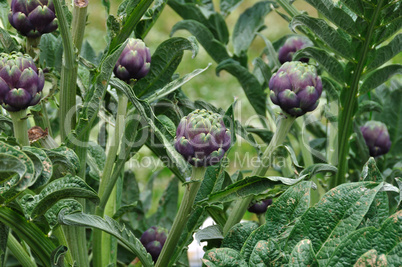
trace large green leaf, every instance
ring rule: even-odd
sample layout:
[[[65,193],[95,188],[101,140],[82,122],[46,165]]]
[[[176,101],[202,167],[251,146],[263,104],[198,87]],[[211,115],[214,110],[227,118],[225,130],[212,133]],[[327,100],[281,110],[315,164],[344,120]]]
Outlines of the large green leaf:
[[[225,267],[248,267],[247,263],[242,258],[239,252],[235,250],[228,248],[216,248],[206,252],[202,260],[203,264],[204,264],[208,267],[216,267],[220,266]]]
[[[175,37],[167,40],[160,44],[152,56],[151,62],[152,62],[150,70],[146,77],[140,80],[135,84],[134,89],[138,97],[141,97],[153,94],[158,90],[162,88],[172,80],[172,77],[182,59],[184,49],[185,50],[189,50],[193,52],[193,57],[198,53],[198,48],[192,40],[180,37]]]
[[[364,79],[363,83],[359,89],[359,95],[363,95],[367,93],[371,90],[382,84],[392,77],[393,75],[398,74],[402,74],[402,65],[398,64],[392,64],[379,69],[377,69],[368,74],[366,78]]]
[[[232,74],[238,80],[242,87],[250,103],[253,107],[257,114],[262,115],[260,116],[265,117],[266,107],[266,95],[259,82],[255,76],[249,72],[246,68],[242,66],[236,61],[232,59],[228,59],[223,61],[217,66],[216,71],[217,75],[221,70],[225,70]]]
[[[75,199],[62,199],[49,208],[44,215],[45,218],[48,223],[50,229],[52,229],[59,225],[58,215],[61,210],[64,209],[66,210],[64,212],[69,214],[72,213],[79,212],[83,211],[81,203],[79,202]]]
[[[81,213],[64,214],[63,209],[59,214],[59,219],[62,224],[75,226],[96,228],[112,235],[119,239],[122,243],[130,249],[140,260],[143,265],[147,267],[153,267],[151,254],[148,254],[146,250],[139,240],[127,229],[123,226],[119,225],[116,221],[106,216],[105,219],[98,216]]]
[[[339,54],[345,58],[350,59],[354,56],[354,51],[351,44],[348,40],[332,27],[328,25],[328,23],[324,20],[311,17],[304,15],[297,15],[291,21],[290,25],[293,30],[300,26],[306,26],[318,36],[324,43],[328,45],[328,47]]]
[[[17,43],[11,36],[8,32],[8,31],[3,28],[0,28],[0,42],[5,52],[10,53],[14,51],[18,51],[18,45]]]
[[[371,42],[375,45],[378,45],[392,36],[400,30],[402,26],[402,16],[400,16],[394,20],[390,23],[382,25],[376,28],[375,29],[373,35],[373,42]]]
[[[28,217],[33,219],[39,216],[44,214],[47,210],[60,200],[67,198],[85,198],[90,200],[96,203],[100,201],[96,192],[80,178],[75,176],[68,175],[53,181],[46,186],[38,195],[33,196],[29,194],[24,195],[20,201],[21,206],[24,208],[25,212]]]
[[[234,51],[235,55],[240,56],[247,51],[255,37],[257,32],[261,30],[264,26],[264,20],[266,15],[271,11],[271,6],[275,3],[271,1],[262,1],[255,4],[255,5],[245,10],[240,16],[234,28],[232,36],[233,36],[233,43]]]
[[[78,156],[75,154],[74,150],[64,146],[63,146],[53,149],[43,149],[43,150],[47,155],[50,160],[51,160],[53,165],[54,165],[58,164],[62,166],[69,172],[73,174],[74,174],[78,172],[80,168],[80,164]]]
[[[319,267],[312,245],[311,241],[307,239],[304,239],[299,242],[293,249],[290,255],[289,262],[291,266],[297,266],[302,267],[304,266]]]
[[[338,59],[330,55],[324,50],[314,47],[308,47],[298,51],[294,55],[294,60],[298,60],[304,57],[310,57],[319,63],[320,67],[322,67],[335,79],[342,84],[345,82],[344,68]]]
[[[346,266],[352,266],[363,254],[372,249],[376,250],[378,254],[385,254],[388,262],[388,266],[399,266],[402,258],[402,211],[399,211],[392,215],[385,221],[380,229],[373,227],[362,228],[350,234],[342,243],[337,246],[332,256],[328,262],[327,266],[333,266],[339,262],[341,262]]]
[[[367,182],[353,183],[343,184],[327,192],[316,205],[307,210],[293,228],[288,238],[285,249],[290,252],[297,243],[304,239],[310,239],[317,254],[318,262],[323,265],[327,264],[331,256],[334,252],[337,246],[347,239],[348,234],[357,228],[378,193],[383,187],[383,183]]]
[[[249,221],[251,222],[241,222],[233,226],[228,232],[224,238],[222,242],[221,247],[223,247],[230,248],[235,250],[240,251],[243,245],[251,233],[258,228],[258,224],[255,222]]]
[[[216,62],[220,62],[230,57],[224,44],[218,41],[207,27],[196,20],[189,19],[185,20],[179,22],[174,25],[171,31],[170,35],[172,35],[178,30],[186,30],[196,37],[198,41],[204,48],[207,52]]]
[[[264,267],[268,266],[269,267],[277,266],[281,264],[277,263],[283,256],[283,253],[281,252],[279,247],[277,243],[272,241],[273,240],[269,239],[267,240],[261,240],[257,242],[250,256],[249,261],[249,266]]]
[[[367,61],[367,70],[369,71],[374,69],[382,65],[395,56],[399,54],[402,50],[402,33],[396,35],[388,44],[377,49],[370,50]]]

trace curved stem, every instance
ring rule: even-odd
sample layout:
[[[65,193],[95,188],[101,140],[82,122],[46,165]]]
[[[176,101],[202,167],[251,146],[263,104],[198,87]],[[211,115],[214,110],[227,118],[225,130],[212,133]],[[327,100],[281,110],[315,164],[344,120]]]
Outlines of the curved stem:
[[[191,181],[187,183],[181,204],[178,212],[176,216],[169,234],[160,254],[158,259],[155,265],[157,267],[167,267],[171,256],[175,249],[179,240],[181,234],[186,225],[196,196],[199,189],[206,170],[206,167],[193,167]]]
[[[26,118],[27,114],[26,109],[25,109],[15,112],[9,112],[13,122],[14,135],[17,140],[21,146],[29,146],[28,129],[27,120]]]
[[[340,107],[338,147],[339,148],[338,165],[338,170],[336,178],[331,180],[330,188],[333,188],[345,182],[346,181],[347,165],[347,157],[349,153],[349,139],[351,135],[352,129],[353,116],[355,114],[358,96],[359,83],[366,61],[368,53],[370,49],[370,42],[372,38],[378,17],[380,13],[382,4],[383,4],[384,0],[380,0],[374,12],[373,17],[366,34],[364,43],[355,68],[353,72],[352,81],[350,84],[350,88],[346,87],[342,90],[347,90],[348,94],[345,98],[345,103]]]
[[[8,236],[7,246],[13,254],[18,260],[20,264],[24,267],[36,267],[37,265],[34,260],[30,256],[21,245],[14,236],[10,233]]]
[[[292,116],[284,116],[281,121],[277,129],[268,146],[265,150],[262,157],[258,167],[253,170],[251,176],[264,176],[271,164],[271,156],[273,151],[279,146],[283,143],[286,138],[287,134],[296,118]],[[245,198],[237,200],[233,205],[236,207],[233,211],[229,216],[223,230],[223,234],[226,235],[230,228],[236,224],[241,220],[254,196],[250,196]]]

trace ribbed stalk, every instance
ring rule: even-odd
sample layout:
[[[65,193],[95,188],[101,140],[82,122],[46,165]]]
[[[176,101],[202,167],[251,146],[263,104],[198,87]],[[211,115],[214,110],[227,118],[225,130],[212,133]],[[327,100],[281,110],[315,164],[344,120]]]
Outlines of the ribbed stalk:
[[[27,114],[26,109],[24,109],[19,111],[13,112],[9,112],[10,115],[13,122],[14,135],[18,142],[21,146],[29,146],[28,130],[28,126],[27,124],[28,122],[26,118]]]
[[[339,150],[338,159],[338,170],[336,178],[331,180],[331,189],[345,182],[346,181],[347,165],[347,157],[349,153],[349,141],[352,131],[352,125],[357,103],[359,84],[360,80],[367,58],[368,53],[370,49],[370,44],[379,14],[381,10],[384,0],[379,0],[378,4],[373,15],[364,40],[363,46],[357,59],[358,60],[349,84],[350,88],[346,87],[342,89],[347,91],[347,95],[344,105],[341,105],[339,119],[339,129],[338,146]]]
[[[87,14],[87,8],[89,3],[88,0],[74,0],[73,16],[72,27],[72,39],[73,43],[77,50],[77,54],[81,53],[80,52],[83,41],[85,29]]]
[[[176,247],[182,232],[185,227],[192,209],[193,204],[196,196],[199,189],[206,170],[206,167],[193,167],[191,181],[186,184],[185,190],[181,204],[178,212],[174,220],[172,227],[165,243],[160,254],[157,263],[154,265],[157,267],[167,267],[171,256],[173,253]]]
[[[108,197],[108,199],[104,206],[97,207],[97,215],[102,217],[105,215],[112,217],[115,211],[116,199],[116,181],[111,181],[113,168],[121,140],[124,132],[125,122],[128,100],[126,96],[118,92],[118,107],[115,128],[115,130],[111,139],[108,143],[107,154],[106,160],[99,186],[99,190],[98,194],[102,198],[107,188],[112,192]],[[94,266],[106,266],[112,262],[110,262],[111,256],[111,235],[95,229],[93,237],[93,262]]]
[[[25,250],[14,236],[10,233],[8,237],[7,245],[10,250],[17,259],[22,266],[25,267],[36,267],[37,265],[34,260]]]
[[[284,116],[281,120],[279,125],[276,130],[274,135],[271,140],[268,146],[265,150],[262,157],[258,167],[253,170],[251,176],[264,176],[266,172],[270,166],[272,152],[279,146],[283,143],[292,125],[296,118],[292,116]],[[230,228],[236,224],[241,220],[254,196],[250,196],[236,201],[233,205],[235,208],[229,216],[227,221],[223,230],[224,236],[228,232]]]

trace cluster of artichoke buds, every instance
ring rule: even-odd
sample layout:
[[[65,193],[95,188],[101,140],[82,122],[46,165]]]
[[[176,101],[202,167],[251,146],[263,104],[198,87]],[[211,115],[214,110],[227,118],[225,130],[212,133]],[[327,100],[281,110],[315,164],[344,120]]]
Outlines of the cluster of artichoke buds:
[[[286,40],[283,46],[279,49],[278,54],[278,58],[281,64],[285,63],[286,62],[292,61],[293,55],[295,52],[304,48],[313,46],[313,44],[307,37],[303,36],[292,36]],[[307,63],[309,59],[307,58],[300,58],[299,61]]]
[[[322,83],[321,79],[317,74],[316,67],[297,61],[293,61],[291,62],[285,62],[271,78],[269,82],[270,96],[273,103],[280,106],[283,111],[293,116],[297,117],[303,115],[307,112],[312,111],[318,106],[319,101],[322,91]]]
[[[52,0],[12,0],[11,5],[11,10],[8,16],[9,21],[12,26],[20,33],[25,36],[31,38],[35,38],[39,37],[43,34],[48,33],[55,31],[58,27],[57,20],[55,13],[54,5]]]
[[[265,213],[268,207],[268,206],[272,204],[272,199],[266,199],[258,201],[251,205],[248,209],[248,211],[253,213],[260,214]]]
[[[37,68],[34,63],[32,58],[30,56],[19,53],[8,55],[10,54],[0,53],[0,104],[9,111],[18,111],[37,104],[40,100],[42,95],[42,91],[44,84],[44,75],[42,70]]]
[[[141,235],[140,241],[146,249],[148,253],[152,256],[153,261],[156,262],[161,252],[163,246],[167,238],[167,230],[163,228],[154,226],[152,226]]]
[[[229,148],[231,144],[231,138],[230,131],[225,126],[221,115],[203,109],[201,110],[197,109],[181,119],[176,132],[175,145],[176,150],[192,165],[198,167],[204,167],[216,164],[221,160],[225,153]]]
[[[377,121],[367,121],[360,129],[367,145],[369,149],[370,156],[375,157],[380,156],[386,154],[390,150],[391,144],[390,137],[386,126],[384,123]]]
[[[146,76],[150,69],[151,56],[150,51],[142,40],[130,38],[126,46],[123,50],[114,68],[114,74],[120,79],[128,83],[132,79],[138,80]]]

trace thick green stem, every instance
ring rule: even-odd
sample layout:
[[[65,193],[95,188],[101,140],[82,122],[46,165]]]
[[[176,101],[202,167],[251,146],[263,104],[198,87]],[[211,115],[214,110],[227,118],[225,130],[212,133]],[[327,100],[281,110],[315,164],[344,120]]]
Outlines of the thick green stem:
[[[29,38],[29,36],[26,40],[26,53],[34,59],[35,59],[37,55],[36,54],[35,50],[37,49],[40,42],[41,37],[33,38]]]
[[[72,37],[73,43],[77,50],[77,54],[81,53],[80,52],[83,41],[85,29],[87,14],[87,12],[88,0],[74,0],[73,16],[72,27]]]
[[[262,225],[266,223],[265,214],[266,213],[262,213],[257,215],[259,222],[260,225]]]
[[[349,152],[349,141],[352,131],[352,125],[357,103],[360,78],[363,72],[369,50],[371,45],[371,41],[378,17],[384,0],[380,0],[375,10],[364,41],[363,46],[357,59],[357,63],[352,75],[351,80],[350,87],[343,88],[343,90],[347,90],[347,97],[345,97],[345,103],[341,103],[339,119],[339,129],[338,146],[339,150],[338,159],[338,170],[336,178],[331,180],[331,188],[338,186],[346,181],[347,165],[347,159]]]
[[[116,197],[116,181],[111,181],[113,168],[123,134],[124,133],[125,119],[127,108],[128,100],[126,96],[120,93],[118,95],[118,107],[115,128],[115,130],[111,139],[108,143],[107,156],[105,164],[100,182],[98,195],[102,198],[106,190],[112,188],[112,193],[108,195],[107,201],[105,205],[97,208],[97,215],[102,217],[105,214],[112,218],[115,211]],[[94,266],[106,266],[110,264],[111,254],[111,237],[110,235],[99,230],[94,230],[93,255],[94,255],[93,262]]]
[[[29,146],[28,129],[28,122],[26,118],[27,114],[26,109],[25,109],[15,112],[9,112],[13,122],[14,135],[17,140],[21,146]]]
[[[31,110],[35,123],[35,125],[40,127],[43,129],[48,129],[48,133],[51,137],[52,135],[52,131],[50,126],[50,122],[48,116],[45,102],[43,101],[42,100],[40,104],[41,106],[41,111],[37,111]]]
[[[268,146],[264,152],[258,167],[253,170],[251,176],[264,176],[271,164],[271,156],[273,151],[284,142],[289,131],[292,125],[295,120],[295,117],[289,116],[284,116],[280,122],[279,126],[277,128],[275,133],[270,142]],[[233,206],[236,207],[229,216],[227,221],[223,230],[224,236],[228,232],[231,227],[240,222],[254,196],[250,196],[236,201]]]
[[[206,170],[206,167],[193,167],[192,175],[191,180],[186,186],[182,201],[178,212],[176,216],[169,234],[160,254],[156,264],[154,265],[157,267],[167,267],[171,256],[173,253],[176,247],[182,232],[185,227],[192,209],[193,204],[196,196],[199,189]]]
[[[18,260],[22,267],[36,267],[37,265],[34,260],[25,250],[14,236],[10,233],[8,237],[7,245],[10,250],[13,254]]]

